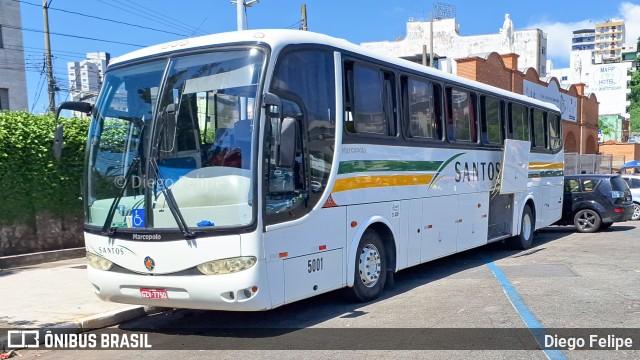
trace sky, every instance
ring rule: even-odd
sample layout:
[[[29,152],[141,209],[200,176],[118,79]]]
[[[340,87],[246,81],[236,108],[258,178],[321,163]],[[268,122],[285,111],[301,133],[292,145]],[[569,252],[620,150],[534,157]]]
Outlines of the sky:
[[[50,0],[49,21],[54,72],[59,89],[56,99],[57,104],[68,99],[68,79],[66,71],[67,62],[84,60],[87,52],[107,52],[116,57],[143,47],[193,36],[237,30],[236,5],[224,0]],[[449,0],[442,3],[455,7],[455,16],[460,26],[460,35],[465,36],[497,33],[502,25],[505,13],[509,13],[516,30],[539,28],[547,33],[549,58],[554,61],[554,68],[568,67],[572,30],[592,27],[605,19],[623,19],[627,28],[626,43],[635,43],[640,34],[640,2],[612,0],[608,2],[589,0],[539,0],[535,1],[501,0],[493,1]],[[301,5],[306,4],[309,30],[345,39],[354,43],[391,40],[405,36],[407,19],[427,20],[435,2],[408,0],[385,1],[381,0],[304,0],[296,1],[274,0],[262,0],[247,9],[248,29],[295,28],[299,26]],[[42,0],[20,0],[29,102],[29,110],[35,113],[46,112],[48,100],[44,67],[44,45]],[[97,18],[113,20],[120,22],[102,20]]]

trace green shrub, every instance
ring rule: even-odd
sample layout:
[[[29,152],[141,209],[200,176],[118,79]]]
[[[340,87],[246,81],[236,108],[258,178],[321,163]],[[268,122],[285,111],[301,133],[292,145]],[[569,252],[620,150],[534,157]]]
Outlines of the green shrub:
[[[87,119],[61,118],[60,122],[65,124],[65,139],[61,161],[54,160],[52,150],[55,124],[53,115],[36,115],[25,112],[14,112],[0,111],[0,221],[16,221],[33,225],[37,213],[48,213],[62,216],[82,214],[81,185],[85,146],[89,123]]]

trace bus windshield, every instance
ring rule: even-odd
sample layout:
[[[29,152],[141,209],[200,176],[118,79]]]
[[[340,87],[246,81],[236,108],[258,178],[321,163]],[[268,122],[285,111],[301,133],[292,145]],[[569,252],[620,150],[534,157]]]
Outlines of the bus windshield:
[[[182,228],[181,224],[188,227],[234,227],[250,224],[253,220],[253,200],[254,139],[257,97],[266,56],[258,47],[221,50],[192,55],[180,56],[117,68],[107,72],[90,129],[86,163],[85,202],[87,224],[114,230],[120,228]]]

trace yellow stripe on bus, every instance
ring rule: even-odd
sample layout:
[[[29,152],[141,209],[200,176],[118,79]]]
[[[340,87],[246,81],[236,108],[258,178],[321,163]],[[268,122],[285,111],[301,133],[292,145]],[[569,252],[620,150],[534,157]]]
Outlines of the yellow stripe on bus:
[[[420,185],[428,185],[433,178],[433,174],[420,174],[418,175],[391,175],[369,176],[361,176],[339,179],[336,180],[332,191],[333,193],[351,190],[381,187],[401,186]]]
[[[563,163],[559,163],[539,162],[530,162],[529,165],[529,169],[561,169],[565,168]]]

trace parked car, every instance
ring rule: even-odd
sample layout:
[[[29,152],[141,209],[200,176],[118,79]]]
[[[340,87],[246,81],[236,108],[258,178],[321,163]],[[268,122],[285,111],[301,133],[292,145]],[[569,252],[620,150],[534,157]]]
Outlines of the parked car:
[[[578,232],[589,233],[608,228],[615,222],[622,222],[630,219],[634,208],[631,193],[627,184],[620,175],[596,174],[583,174],[579,175],[566,175],[564,181],[564,194],[562,219],[556,224],[561,225],[567,225],[574,224]]]
[[[626,181],[630,189],[634,206],[633,214],[631,220],[640,220],[640,174],[621,174],[622,178]]]

